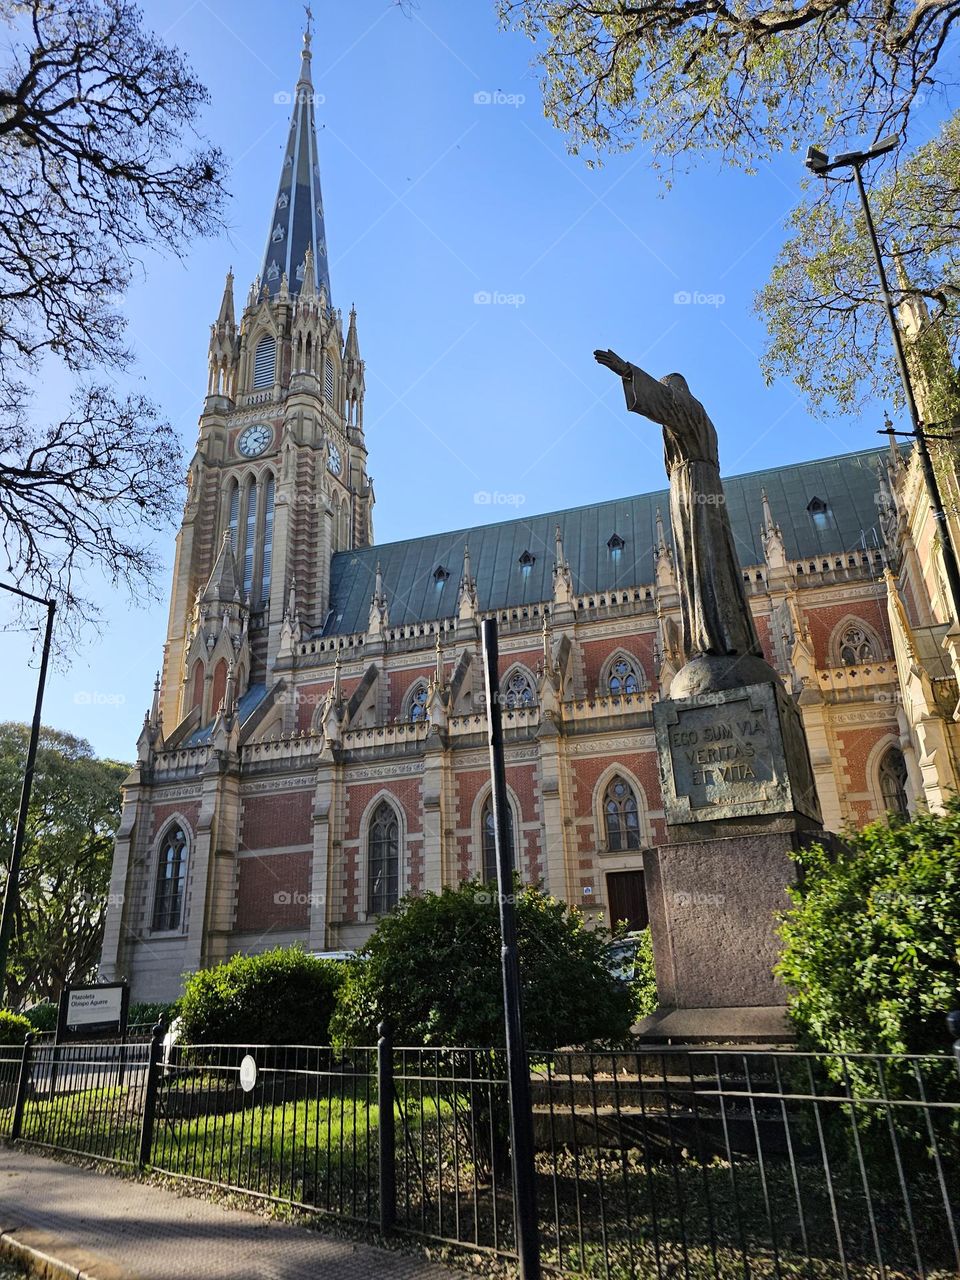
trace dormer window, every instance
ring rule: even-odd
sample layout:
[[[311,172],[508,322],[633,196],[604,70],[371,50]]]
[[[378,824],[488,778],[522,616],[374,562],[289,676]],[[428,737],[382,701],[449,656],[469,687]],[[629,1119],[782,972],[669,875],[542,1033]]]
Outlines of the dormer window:
[[[830,523],[830,511],[827,503],[817,496],[814,496],[807,505],[807,509],[811,516],[815,527],[820,530],[824,530],[828,528]]]
[[[525,550],[518,559],[522,574],[527,577],[530,573],[532,568],[536,561],[536,558],[529,550]]]
[[[284,238],[285,234],[285,230],[282,225],[278,222],[273,231],[271,238],[273,243],[280,243]]]
[[[440,564],[434,571],[433,578],[436,586],[438,590],[442,589],[444,584],[450,578],[450,572]]]
[[[279,211],[287,208],[289,203],[289,198],[286,192],[282,192],[278,198],[277,207]]]
[[[607,542],[607,545],[612,557],[615,561],[620,559],[623,550],[625,546],[625,541],[621,536],[614,532]]]

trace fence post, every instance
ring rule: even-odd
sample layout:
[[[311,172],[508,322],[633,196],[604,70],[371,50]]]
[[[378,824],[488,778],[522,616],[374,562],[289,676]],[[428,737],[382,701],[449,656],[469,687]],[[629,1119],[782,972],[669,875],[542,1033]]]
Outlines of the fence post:
[[[151,1163],[152,1147],[157,1097],[160,1081],[160,1064],[163,1030],[163,1024],[159,1022],[154,1025],[150,1044],[143,1106],[138,1163],[142,1169]]]
[[[948,1013],[946,1018],[948,1029],[953,1039],[953,1050],[957,1060],[958,1068],[960,1068],[960,1011],[953,1011]]]
[[[19,1074],[10,1134],[11,1140],[15,1140],[20,1137],[27,1090],[31,1074],[32,1053],[34,1038],[34,1033],[28,1032],[25,1037]]]
[[[393,1047],[387,1023],[383,1022],[378,1025],[379,1038],[377,1049],[379,1167],[380,1232],[387,1236],[395,1226],[396,1213],[395,1118],[395,1092],[393,1070]]]

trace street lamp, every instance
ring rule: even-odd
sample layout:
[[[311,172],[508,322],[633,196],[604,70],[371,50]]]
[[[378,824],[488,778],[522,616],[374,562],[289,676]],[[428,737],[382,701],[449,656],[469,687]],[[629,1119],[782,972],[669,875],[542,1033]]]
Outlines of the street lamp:
[[[861,170],[865,164],[892,151],[900,142],[899,135],[888,135],[864,150],[843,152],[832,158],[812,145],[808,150],[805,162],[808,169],[817,176],[826,178],[837,169],[851,168],[857,186],[877,268],[897,361],[913,428],[911,435],[916,439],[925,483],[936,526],[940,534],[942,557],[952,599],[954,621],[960,621],[960,573],[937,480],[912,384],[901,332],[894,310],[886,272]]]
[[[47,607],[47,614],[34,714],[20,799],[15,835],[0,917],[0,1003],[5,989],[7,960],[9,945],[13,930],[19,890],[19,875],[41,726],[42,705],[50,650],[56,603],[1,582],[0,589]]]

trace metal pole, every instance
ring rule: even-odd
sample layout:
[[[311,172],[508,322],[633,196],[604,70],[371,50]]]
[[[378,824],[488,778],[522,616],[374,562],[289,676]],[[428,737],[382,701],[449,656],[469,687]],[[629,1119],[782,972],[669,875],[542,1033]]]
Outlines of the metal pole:
[[[396,1214],[395,1092],[393,1069],[393,1047],[387,1022],[381,1022],[378,1027],[377,1063],[378,1107],[380,1230],[383,1236],[388,1236],[395,1226]]]
[[[19,896],[19,876],[38,747],[41,724],[42,705],[50,651],[55,610],[54,600],[43,601],[48,608],[34,714],[22,787],[15,835],[4,895],[2,913],[0,917],[0,1002],[5,991],[7,958]],[[25,596],[32,600],[38,597]],[[27,594],[16,590],[19,595]]]
[[[954,621],[960,621],[960,574],[940,491],[914,392],[900,328],[892,303],[888,280],[861,170],[862,161],[852,165],[880,281],[884,303],[893,340],[897,362],[917,443],[924,479],[936,526],[940,533],[942,557],[952,600]]]
[[[138,1165],[142,1169],[151,1164],[152,1148],[157,1106],[157,1097],[161,1084],[161,1061],[163,1030],[163,1023],[157,1022],[153,1028],[149,1047],[147,1067],[144,1089],[138,1152]]]
[[[494,618],[482,621],[486,699],[491,768],[494,828],[501,935],[501,959],[505,1020],[513,1186],[518,1256],[521,1280],[540,1280],[541,1272],[539,1228],[536,1197],[533,1128],[529,1073],[524,1036],[514,900],[513,859],[507,793],[499,692],[498,626]]]

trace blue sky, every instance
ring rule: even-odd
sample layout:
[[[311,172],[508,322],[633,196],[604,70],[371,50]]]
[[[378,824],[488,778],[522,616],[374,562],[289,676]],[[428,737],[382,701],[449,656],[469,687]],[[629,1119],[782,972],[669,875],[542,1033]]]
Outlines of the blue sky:
[[[529,43],[497,28],[493,0],[422,0],[409,18],[388,0],[315,1],[314,77],[334,304],[346,311],[355,302],[367,373],[366,422],[369,463],[376,487],[375,533],[380,542],[663,487],[662,453],[657,428],[625,412],[619,382],[592,362],[593,348],[611,346],[657,375],[681,370],[718,425],[724,471],[731,474],[876,445],[882,409],[861,419],[813,420],[790,383],[765,388],[758,366],[764,330],[752,311],[754,294],[767,278],[804,173],[801,154],[786,154],[754,176],[723,170],[713,158],[665,192],[641,150],[609,159],[598,172],[565,153],[564,140],[543,117]],[[240,303],[261,262],[290,110],[274,98],[292,90],[297,75],[304,10],[291,0],[265,5],[244,0],[146,0],[146,21],[185,52],[213,96],[203,127],[231,158],[229,235],[187,247],[183,261],[154,259],[124,301],[143,385],[180,431],[189,454],[205,389],[207,340],[228,266],[234,269]],[[86,736],[99,753],[130,760],[161,654],[166,625],[168,573],[158,603],[137,609],[92,581],[104,615],[68,668],[51,674],[44,722]],[[3,717],[29,719],[35,683],[28,637],[2,633]],[[67,388],[54,377],[43,402],[55,408]],[[171,565],[173,533],[160,548]],[[477,494],[502,495],[499,501],[477,503]]]

